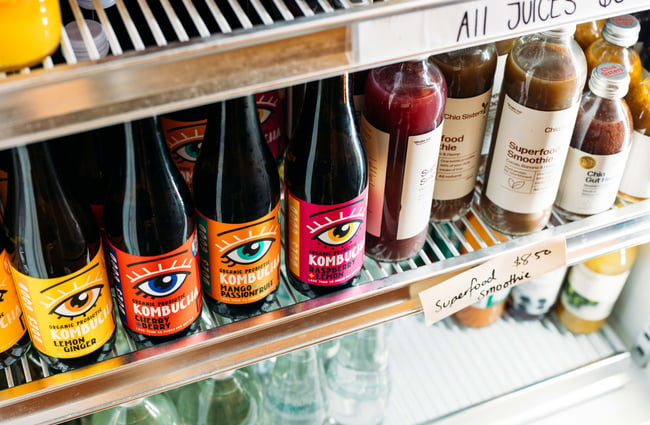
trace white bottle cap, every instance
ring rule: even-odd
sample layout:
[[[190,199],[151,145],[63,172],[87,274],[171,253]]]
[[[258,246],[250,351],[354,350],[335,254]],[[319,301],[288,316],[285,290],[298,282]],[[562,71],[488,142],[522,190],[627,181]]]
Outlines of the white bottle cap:
[[[95,6],[94,5],[93,0],[77,0],[78,5],[83,8],[89,10],[95,10]],[[115,0],[100,0],[100,3],[103,9],[109,8],[115,4]]]
[[[592,70],[588,85],[591,92],[600,97],[607,99],[616,99],[621,98],[626,95],[629,87],[630,79],[628,72],[622,65],[615,63],[602,63]]]
[[[65,25],[65,29],[69,39],[73,51],[78,60],[89,59],[90,56],[85,43],[82,37],[80,28],[76,21],[73,21]],[[85,23],[90,32],[96,47],[101,58],[108,54],[110,46],[105,32],[102,26],[99,22],[92,20],[85,20]]]
[[[623,16],[614,17],[607,19],[602,30],[602,37],[607,41],[615,45],[625,47],[629,47],[633,45],[637,42],[640,30],[640,24],[636,17],[632,15],[621,15]]]

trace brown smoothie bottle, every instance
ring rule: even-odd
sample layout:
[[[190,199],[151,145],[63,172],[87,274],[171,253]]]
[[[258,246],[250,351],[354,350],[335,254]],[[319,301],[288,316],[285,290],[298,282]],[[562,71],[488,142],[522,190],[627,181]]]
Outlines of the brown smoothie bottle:
[[[480,213],[489,225],[502,233],[516,235],[527,234],[541,229],[547,224],[558,188],[578,109],[579,103],[586,78],[586,63],[583,52],[573,38],[574,26],[566,26],[555,29],[522,37],[516,42],[507,61],[492,142],[487,163],[484,188],[480,201]]]

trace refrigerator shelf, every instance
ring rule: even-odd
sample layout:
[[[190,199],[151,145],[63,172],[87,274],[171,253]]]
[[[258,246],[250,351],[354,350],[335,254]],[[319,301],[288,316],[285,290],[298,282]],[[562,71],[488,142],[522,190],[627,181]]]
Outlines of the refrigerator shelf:
[[[575,10],[547,19],[539,19],[513,27],[512,4],[505,2],[486,4],[477,0],[394,0],[370,3],[366,0],[116,0],[116,5],[103,12],[99,0],[93,0],[98,10],[95,18],[103,24],[113,54],[100,59],[76,0],[61,0],[64,23],[77,21],[91,60],[79,60],[73,53],[68,33],[64,30],[60,49],[36,68],[0,75],[0,148],[49,139],[67,134],[261,91],[288,86],[349,71],[355,71],[413,57],[516,36],[570,23],[582,22],[646,9],[645,1],[607,2],[607,6],[583,2],[576,3]],[[469,31],[468,16],[484,14],[482,31]]]
[[[365,328],[420,312],[419,292],[466,269],[543,239],[557,236],[565,238],[567,245],[567,260],[570,265],[613,250],[650,241],[650,200],[566,224],[554,213],[550,227],[535,234],[498,242],[493,232],[485,226],[474,208],[468,216],[456,222],[431,225],[426,246],[415,258],[399,263],[381,263],[367,258],[357,286],[323,297],[307,300],[284,281],[281,285],[275,306],[271,311],[255,317],[233,322],[203,313],[204,332],[167,344],[138,350],[134,344],[122,338],[116,347],[114,358],[71,372],[50,376],[27,358],[21,359],[11,373],[5,370],[6,380],[12,381],[9,389],[0,391],[0,415],[6,423],[47,423],[79,416],[123,402],[199,380],[213,374],[231,370]],[[597,345],[617,347],[602,354],[602,359],[622,352],[612,332],[604,331],[584,338],[597,338]],[[481,235],[481,249],[474,251],[464,234]],[[531,331],[531,336],[538,332],[541,339],[549,324],[542,321],[539,331]],[[510,319],[511,332],[521,332],[516,322]],[[435,326],[446,326],[447,318]]]

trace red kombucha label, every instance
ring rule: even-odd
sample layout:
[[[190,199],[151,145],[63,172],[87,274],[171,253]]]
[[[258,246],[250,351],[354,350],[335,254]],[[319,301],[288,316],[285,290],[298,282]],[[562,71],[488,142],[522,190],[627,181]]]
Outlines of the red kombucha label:
[[[140,334],[158,337],[171,335],[184,329],[196,320],[200,313],[202,304],[197,259],[197,245],[195,233],[182,246],[171,252],[154,256],[135,256],[120,250],[109,244],[110,267],[116,292],[117,307],[124,324],[130,329]]]
[[[347,202],[334,205],[318,205],[302,201],[287,191],[288,227],[288,239],[289,271],[298,279],[311,285],[330,286],[341,284],[353,278],[360,270],[363,264],[365,244],[366,222],[366,204],[367,188],[361,195]]]

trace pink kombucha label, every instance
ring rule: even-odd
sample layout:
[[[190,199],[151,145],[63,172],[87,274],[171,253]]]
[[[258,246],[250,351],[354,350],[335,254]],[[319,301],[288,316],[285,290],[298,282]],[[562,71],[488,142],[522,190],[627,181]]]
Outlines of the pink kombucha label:
[[[287,245],[289,260],[289,271],[299,280],[313,285],[326,286],[338,285],[352,279],[360,270],[363,264],[365,244],[366,222],[366,202],[367,188],[361,195],[347,202],[334,205],[322,205],[312,204],[301,200],[287,192],[288,239]]]

